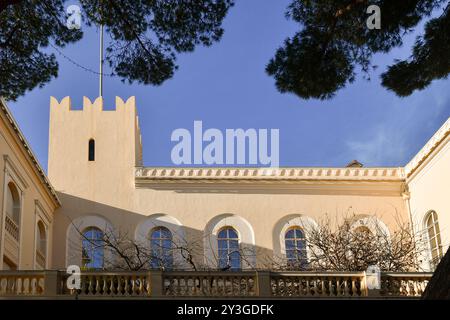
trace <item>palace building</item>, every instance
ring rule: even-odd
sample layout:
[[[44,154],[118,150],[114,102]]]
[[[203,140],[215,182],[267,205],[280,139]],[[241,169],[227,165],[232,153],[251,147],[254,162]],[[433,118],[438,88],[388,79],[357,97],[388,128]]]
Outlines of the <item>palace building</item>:
[[[292,251],[304,246],[305,236],[304,228],[316,225],[325,215],[352,216],[355,227],[378,228],[389,234],[395,230],[397,220],[409,222],[417,229],[424,229],[428,249],[422,263],[425,270],[433,270],[437,261],[444,255],[450,242],[450,119],[442,125],[413,159],[403,167],[364,167],[355,162],[345,167],[240,168],[232,167],[143,167],[141,137],[134,96],[125,101],[117,96],[115,110],[104,110],[102,97],[92,101],[85,97],[82,110],[72,109],[70,96],[59,101],[52,97],[50,103],[48,174],[44,172],[4,101],[0,106],[0,270],[61,270],[72,264],[87,269],[107,269],[114,257],[94,244],[107,233],[119,237],[126,236],[137,242],[160,247],[162,257],[167,246],[192,247],[195,253],[192,259],[199,267],[213,269],[265,269],[267,261],[274,257],[287,260],[292,259]],[[181,252],[167,258],[168,267],[190,269]],[[239,248],[243,254],[232,254],[234,248]]]

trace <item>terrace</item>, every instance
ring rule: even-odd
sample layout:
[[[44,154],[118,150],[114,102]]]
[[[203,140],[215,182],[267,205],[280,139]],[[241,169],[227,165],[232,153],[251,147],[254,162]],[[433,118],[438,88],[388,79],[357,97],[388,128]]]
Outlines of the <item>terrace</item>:
[[[45,271],[0,271],[0,299],[60,298],[65,299],[89,299],[120,298],[124,299],[147,298],[274,298],[314,298],[350,299],[379,298],[383,299],[398,298],[417,299],[422,295],[432,275],[431,273],[384,273],[372,274],[368,272],[291,272],[248,271],[234,272],[169,271],[126,271],[108,272],[104,271],[82,272],[80,276],[81,286],[79,290],[69,289],[66,284],[69,276],[65,271],[43,270]]]

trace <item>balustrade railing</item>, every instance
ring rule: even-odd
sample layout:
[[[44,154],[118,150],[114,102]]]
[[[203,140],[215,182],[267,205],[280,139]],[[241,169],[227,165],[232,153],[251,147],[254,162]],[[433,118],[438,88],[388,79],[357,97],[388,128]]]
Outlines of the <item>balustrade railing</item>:
[[[18,225],[14,222],[12,218],[7,215],[5,217],[5,229],[10,236],[17,242],[19,242],[19,237],[20,239],[19,233],[19,229]]]
[[[36,296],[43,295],[45,287],[44,280],[44,273],[37,271],[2,271],[0,274],[0,296]]]
[[[190,296],[205,297],[209,296],[230,297],[238,297],[257,296],[256,279],[256,274],[253,272],[193,272],[167,272],[163,274],[163,295],[168,296]]]
[[[431,273],[380,273],[380,289],[369,289],[367,285],[367,277],[365,272],[268,272],[246,271],[236,272],[172,271],[168,272],[154,271],[117,271],[113,272],[101,271],[82,271],[79,280],[80,285],[79,289],[68,289],[67,282],[69,275],[62,271],[0,271],[0,297],[41,296],[74,296],[88,299],[92,298],[113,297],[131,298],[136,297],[191,297],[195,298],[218,297],[237,297],[308,298],[336,298],[383,297],[420,297],[432,275]]]
[[[146,296],[150,295],[150,281],[148,272],[100,272],[90,271],[90,272],[81,272],[81,288],[77,293],[82,296],[120,296],[124,297],[129,296]],[[70,290],[66,293],[73,293],[75,292]]]
[[[283,273],[272,273],[271,278],[271,290],[272,296],[281,297],[359,297],[367,295],[367,290],[365,282],[365,272],[355,273],[313,273],[305,272],[301,273],[293,272],[285,272]]]
[[[420,297],[424,291],[432,275],[431,273],[381,273],[381,285],[380,294],[383,296],[389,296],[412,297]]]

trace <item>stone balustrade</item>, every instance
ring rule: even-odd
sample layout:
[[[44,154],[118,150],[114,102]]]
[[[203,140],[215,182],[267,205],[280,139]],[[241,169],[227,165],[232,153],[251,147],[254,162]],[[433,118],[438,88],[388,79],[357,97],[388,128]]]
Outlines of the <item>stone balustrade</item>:
[[[381,285],[380,294],[384,296],[390,296],[413,297],[421,297],[425,290],[429,281],[431,278],[432,274],[428,273],[382,273],[381,278]]]
[[[150,272],[91,272],[81,272],[81,288],[77,293],[81,296],[117,296],[121,297],[136,296],[148,296],[151,294],[150,279]],[[74,294],[75,292],[68,290],[63,290],[63,294]]]
[[[80,272],[80,289],[68,289],[66,283],[69,275],[62,271],[47,271],[0,271],[0,298],[12,298],[40,296],[45,297],[79,298],[90,299],[114,297],[127,298],[136,298],[143,297],[147,298],[180,297],[205,298],[210,297],[227,297],[244,298],[249,297],[282,298],[369,298],[420,297],[432,275],[431,273],[381,273],[380,277],[381,281],[379,288],[369,288],[367,284],[368,275],[364,272],[298,272],[242,271],[238,272],[200,271],[137,271],[117,271],[113,272],[99,271]]]
[[[16,222],[12,220],[12,218],[7,215],[5,217],[5,229],[10,236],[17,242],[19,242],[19,228]]]
[[[271,289],[272,296],[279,297],[310,297],[314,298],[323,297],[356,297],[367,296],[367,289],[364,272],[350,273],[343,272],[339,273],[307,273],[285,272],[283,273],[272,273],[271,278]]]
[[[17,296],[35,296],[44,295],[45,289],[45,273],[38,271],[0,271],[0,297]]]
[[[257,285],[257,273],[253,272],[167,272],[163,274],[163,296],[183,296],[206,297],[210,296],[215,297],[244,297],[255,296],[258,294]]]

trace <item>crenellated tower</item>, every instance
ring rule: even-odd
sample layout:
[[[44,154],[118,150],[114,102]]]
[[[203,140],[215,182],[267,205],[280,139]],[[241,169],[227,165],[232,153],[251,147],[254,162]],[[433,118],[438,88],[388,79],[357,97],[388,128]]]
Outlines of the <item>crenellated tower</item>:
[[[117,96],[115,110],[104,110],[102,96],[92,102],[84,96],[82,110],[72,110],[71,97],[65,97],[59,102],[51,96],[50,105],[49,141],[48,174],[52,184],[60,193],[97,202],[120,206],[127,203],[127,198],[134,189],[134,167],[141,165],[142,157],[142,151],[141,138],[135,102],[135,97],[131,97],[125,102]],[[116,199],[117,203],[110,203],[112,199]]]

